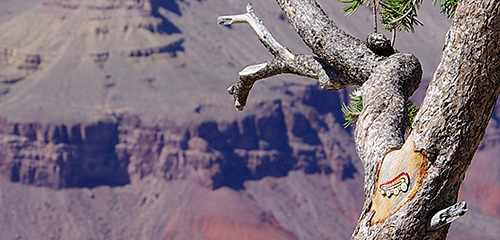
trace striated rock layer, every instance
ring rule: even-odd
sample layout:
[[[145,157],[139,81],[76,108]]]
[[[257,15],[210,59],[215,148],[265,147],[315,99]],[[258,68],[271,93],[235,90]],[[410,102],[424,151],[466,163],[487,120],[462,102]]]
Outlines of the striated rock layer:
[[[6,120],[0,122],[0,146],[4,149],[0,169],[0,174],[11,181],[56,188],[79,187],[93,187],[99,185],[122,185],[152,175],[168,180],[181,179],[189,179],[209,188],[217,188],[223,186],[240,189],[246,180],[259,179],[267,176],[282,177],[292,170],[301,170],[307,173],[340,174],[343,179],[353,178],[357,171],[352,158],[354,154],[353,145],[350,141],[340,141],[329,137],[334,135],[340,138],[349,138],[349,134],[344,131],[337,120],[340,116],[333,112],[318,108],[312,97],[340,104],[340,99],[337,94],[324,93],[313,87],[293,85],[301,91],[293,93],[298,100],[290,102],[275,101],[258,106],[259,115],[249,115],[231,122],[204,121],[181,126],[174,124],[152,127],[142,124],[137,116],[123,116],[107,121],[85,124],[71,124],[10,123]],[[306,99],[299,100],[304,95]]]
[[[348,239],[355,225],[363,198],[361,166],[356,154],[349,129],[344,130],[340,105],[346,100],[348,91],[328,92],[319,90],[314,81],[290,76],[282,76],[256,83],[245,112],[236,112],[225,89],[238,78],[237,72],[247,65],[263,61],[270,57],[247,26],[220,27],[215,24],[217,16],[242,12],[246,3],[222,0],[30,0],[24,1],[0,0],[0,31],[4,33],[0,37],[0,217],[0,239],[299,239],[307,240]],[[497,200],[498,186],[496,157],[498,119],[494,118],[481,148],[473,162],[460,197],[468,201],[472,211],[457,223],[458,228],[449,235],[453,239],[496,239],[500,225]],[[431,76],[448,22],[425,4],[419,17],[431,29],[397,39],[400,50],[415,52],[422,61],[427,79]],[[252,4],[278,40],[295,51],[309,53],[272,0],[257,0]],[[361,39],[371,30],[370,10],[362,9],[358,17],[348,19],[338,13],[341,6],[335,1],[319,1],[338,24]]]

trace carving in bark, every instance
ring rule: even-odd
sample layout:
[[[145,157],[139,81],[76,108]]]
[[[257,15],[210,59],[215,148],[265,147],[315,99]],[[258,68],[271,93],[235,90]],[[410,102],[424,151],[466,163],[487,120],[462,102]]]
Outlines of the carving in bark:
[[[351,239],[445,239],[451,222],[467,212],[466,203],[456,203],[459,188],[472,158],[482,138],[500,92],[500,2],[492,0],[478,1],[467,0],[459,1],[451,27],[447,35],[442,59],[432,80],[419,112],[413,123],[411,133],[406,140],[404,134],[407,118],[406,108],[408,99],[418,87],[422,76],[422,70],[418,60],[412,53],[397,53],[385,43],[375,41],[381,36],[369,36],[366,43],[351,36],[338,27],[328,17],[315,0],[276,0],[296,31],[315,55],[306,56],[293,53],[274,39],[249,5],[245,14],[219,17],[218,24],[246,23],[250,24],[263,44],[275,57],[270,61],[250,66],[240,72],[240,80],[229,88],[229,93],[233,95],[237,109],[242,110],[253,84],[258,80],[282,73],[291,73],[318,79],[321,87],[326,90],[337,90],[353,85],[360,85],[363,99],[363,109],[357,121],[354,135],[357,151],[365,170],[365,200],[362,213]]]

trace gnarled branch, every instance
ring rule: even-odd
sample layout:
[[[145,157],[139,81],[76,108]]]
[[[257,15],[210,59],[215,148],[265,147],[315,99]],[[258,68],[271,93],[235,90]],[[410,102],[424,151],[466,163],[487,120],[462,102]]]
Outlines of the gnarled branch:
[[[267,28],[257,16],[254,12],[252,5],[249,3],[246,7],[247,13],[235,15],[225,16],[220,16],[217,21],[221,25],[229,25],[237,23],[248,23],[252,28],[255,32],[263,44],[271,53],[274,57],[282,58],[289,61],[294,59],[294,54],[292,53],[286,48],[279,43],[272,35]]]
[[[356,82],[360,85],[369,79],[373,69],[384,57],[376,54],[368,48],[364,42],[351,36],[341,29],[332,21],[329,18],[316,1],[312,0],[275,0],[286,15],[291,24],[306,44],[316,55],[338,71],[352,82]]]
[[[267,62],[249,66],[245,68],[239,73],[240,81],[230,86],[228,91],[234,98],[236,108],[241,111],[244,107],[249,93],[253,85],[256,81],[276,75],[288,73],[318,79],[320,87],[325,90],[336,90],[344,88],[350,85],[342,75],[318,58],[308,55],[294,54],[293,60],[285,60],[281,58],[275,58]]]
[[[307,55],[296,54],[290,51],[276,40],[254,12],[251,3],[246,6],[247,13],[227,16],[219,16],[218,23],[222,25],[227,25],[237,23],[248,23],[256,33],[262,43],[274,57],[272,60],[262,63],[249,66],[245,68],[239,73],[240,81],[229,87],[228,92],[233,95],[235,106],[240,111],[244,109],[250,91],[256,81],[276,75],[289,73],[308,77],[318,79],[321,88],[325,90],[337,90],[359,83],[358,81],[354,82],[350,81],[328,64],[321,59],[313,56]]]

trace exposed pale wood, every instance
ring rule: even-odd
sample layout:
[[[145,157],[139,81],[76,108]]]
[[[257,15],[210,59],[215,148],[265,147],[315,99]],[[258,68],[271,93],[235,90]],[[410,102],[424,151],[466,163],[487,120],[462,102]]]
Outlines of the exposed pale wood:
[[[428,168],[428,163],[424,154],[414,151],[414,147],[413,134],[411,134],[401,149],[392,151],[385,156],[380,169],[378,180],[376,186],[389,181],[405,171],[410,177],[410,183],[407,191],[399,193],[399,195],[384,196],[378,191],[375,192],[371,209],[375,214],[371,222],[374,223],[378,223],[383,221],[392,213],[398,210],[401,206],[414,197],[421,186],[427,170]]]

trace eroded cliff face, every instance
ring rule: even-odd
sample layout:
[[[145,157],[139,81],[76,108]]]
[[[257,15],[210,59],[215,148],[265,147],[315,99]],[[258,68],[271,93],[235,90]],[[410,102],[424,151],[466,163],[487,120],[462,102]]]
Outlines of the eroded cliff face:
[[[263,102],[257,108],[258,115],[249,114],[231,122],[203,121],[178,125],[173,123],[154,127],[144,126],[138,116],[129,116],[123,115],[107,121],[100,121],[96,123],[71,125],[61,124],[25,123],[12,123],[4,119],[0,125],[2,157],[0,174],[11,181],[55,188],[92,187],[103,185],[123,185],[151,175],[167,180],[188,179],[211,189],[227,186],[236,189],[242,189],[244,181],[259,179],[269,176],[278,177],[286,176],[291,170],[299,170],[312,174],[330,174],[334,172],[344,178],[353,178],[358,171],[355,165],[353,145],[350,141],[339,141],[330,137],[347,138],[351,136],[340,126],[342,122],[336,108],[324,109],[324,103],[340,106],[344,94],[322,92],[314,86],[298,85],[282,89],[294,97],[286,101]]]
[[[77,125],[71,126],[51,124],[27,123],[8,123],[4,121],[1,127],[2,138],[1,142],[2,150],[1,174],[6,178],[14,182],[56,188],[79,187],[90,187],[103,184],[115,186],[125,184],[129,182],[127,171],[128,161],[126,157],[118,156],[119,152],[115,152],[115,146],[118,142],[118,131],[116,123],[110,122],[101,122],[91,125]]]
[[[5,214],[10,220],[2,225],[8,228],[15,226],[28,226],[5,231],[5,239],[19,237],[33,239],[40,237],[63,239],[77,237],[99,239],[111,238],[158,239],[323,239],[328,236],[348,238],[356,221],[362,198],[362,183],[353,143],[341,139],[350,138],[350,134],[342,128],[337,111],[323,107],[325,102],[340,103],[345,94],[322,92],[316,86],[293,84],[282,89],[290,95],[288,99],[261,103],[256,108],[257,114],[248,114],[227,123],[210,120],[189,122],[181,126],[170,121],[160,126],[150,127],[141,122],[138,116],[120,116],[110,120],[86,125],[59,125],[36,123],[10,123],[4,120],[0,126],[2,154],[0,172],[5,189],[0,196],[2,206],[15,205],[14,210]],[[33,188],[25,185],[44,186],[50,188]]]

